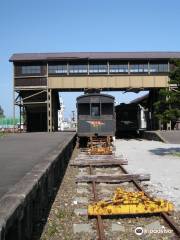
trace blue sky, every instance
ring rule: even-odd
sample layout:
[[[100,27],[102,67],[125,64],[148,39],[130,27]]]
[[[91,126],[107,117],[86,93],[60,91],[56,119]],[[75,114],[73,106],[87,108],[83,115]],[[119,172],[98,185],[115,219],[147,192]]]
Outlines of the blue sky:
[[[7,0],[0,0],[0,102],[7,116],[12,116],[12,65],[8,61],[11,54],[19,52],[49,52],[82,51],[180,51],[180,29],[179,25],[180,19],[180,0],[153,0],[149,1],[145,0],[71,0]],[[66,107],[66,116],[70,114],[71,110],[76,107],[72,103],[75,97],[80,93],[74,93],[68,94],[62,93]],[[113,93],[118,101],[127,101],[138,96],[135,94],[122,94],[118,92]]]

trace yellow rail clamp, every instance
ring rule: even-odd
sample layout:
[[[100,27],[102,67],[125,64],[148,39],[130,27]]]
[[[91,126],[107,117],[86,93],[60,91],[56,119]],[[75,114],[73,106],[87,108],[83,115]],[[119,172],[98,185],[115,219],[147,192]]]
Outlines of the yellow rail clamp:
[[[140,191],[136,192],[128,192],[126,191],[122,188],[117,188],[113,197],[112,200],[100,201],[89,205],[88,208],[88,214],[92,216],[103,215],[112,215],[141,214],[157,213],[164,212],[169,212],[174,210],[174,207],[172,203],[168,201],[160,199],[154,199],[152,200],[145,196],[144,192]]]

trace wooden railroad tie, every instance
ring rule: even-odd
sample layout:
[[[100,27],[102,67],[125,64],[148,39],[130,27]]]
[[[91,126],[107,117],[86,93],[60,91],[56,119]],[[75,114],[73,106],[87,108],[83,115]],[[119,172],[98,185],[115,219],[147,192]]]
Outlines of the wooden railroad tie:
[[[73,162],[69,165],[74,166],[80,167],[95,166],[112,166],[127,165],[128,163],[128,161],[126,160],[88,160],[82,161],[84,160],[77,161],[77,160]]]
[[[121,157],[122,158],[111,156],[113,155],[96,155],[90,156],[86,155],[88,156],[81,156],[74,159],[74,161],[78,160],[77,161],[81,160],[85,161],[86,160],[95,160],[93,161],[102,160],[107,160],[111,161],[112,160],[125,160],[125,158]]]
[[[106,174],[108,175],[89,175],[79,176],[76,178],[76,182],[92,182],[94,181],[100,183],[113,183],[128,182],[133,180],[144,181],[149,181],[150,179],[150,174],[130,174],[114,175],[110,175]]]

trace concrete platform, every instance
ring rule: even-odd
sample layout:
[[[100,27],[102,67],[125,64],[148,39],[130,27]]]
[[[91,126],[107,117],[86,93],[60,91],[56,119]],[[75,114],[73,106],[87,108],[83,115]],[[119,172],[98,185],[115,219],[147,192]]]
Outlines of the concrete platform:
[[[18,182],[29,172],[30,172],[35,165],[41,163],[45,158],[49,154],[69,139],[73,138],[75,134],[74,132],[57,132],[55,133],[29,133],[13,134],[0,138],[0,200],[4,194],[5,194]]]
[[[70,158],[75,145],[75,137],[76,133],[68,132],[64,133],[36,133],[14,134],[6,136],[0,139],[0,210],[0,240],[12,240],[16,239],[21,240],[25,239],[30,240],[32,239],[34,227],[43,219],[47,219],[47,214],[55,196],[56,192],[60,185],[67,167]]]
[[[161,141],[166,143],[175,144],[180,144],[180,130],[173,130],[169,131],[145,131],[142,136],[144,138],[150,140]]]
[[[166,143],[179,144],[180,144],[180,130],[174,130],[170,131],[158,131],[158,133],[161,137],[162,138],[163,138]]]

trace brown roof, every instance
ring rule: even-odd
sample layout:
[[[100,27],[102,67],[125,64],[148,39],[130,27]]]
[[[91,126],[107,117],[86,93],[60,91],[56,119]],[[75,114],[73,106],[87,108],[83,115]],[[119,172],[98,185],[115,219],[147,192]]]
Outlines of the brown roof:
[[[22,61],[43,61],[60,60],[87,59],[91,60],[114,59],[163,59],[167,59],[180,58],[180,52],[63,52],[59,53],[17,53],[12,55],[10,59],[11,62]]]

